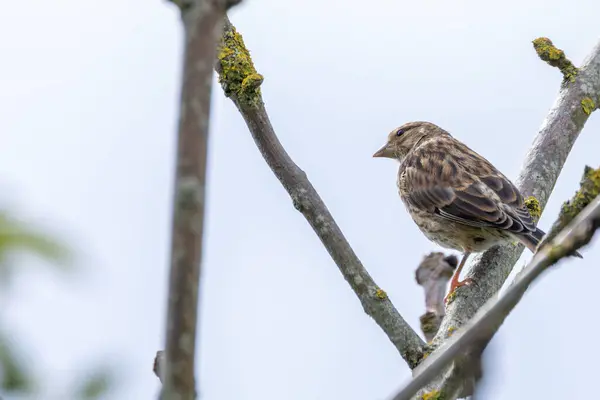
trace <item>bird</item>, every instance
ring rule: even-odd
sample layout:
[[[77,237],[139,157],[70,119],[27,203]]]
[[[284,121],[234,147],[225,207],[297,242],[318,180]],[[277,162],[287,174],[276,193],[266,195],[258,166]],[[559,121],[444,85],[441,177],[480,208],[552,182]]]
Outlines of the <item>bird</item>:
[[[468,147],[445,130],[433,123],[424,121],[416,121],[406,123],[390,132],[386,144],[374,153],[373,157],[391,158],[400,162],[397,181],[399,195],[411,217],[423,234],[431,241],[445,248],[457,250],[463,255],[451,281],[448,296],[459,287],[473,283],[471,278],[459,281],[460,274],[470,254],[484,251],[494,246],[511,242],[522,242],[533,254],[545,233],[536,224],[524,203],[524,198],[515,185],[486,159]],[[582,256],[578,253],[573,253],[578,257]]]

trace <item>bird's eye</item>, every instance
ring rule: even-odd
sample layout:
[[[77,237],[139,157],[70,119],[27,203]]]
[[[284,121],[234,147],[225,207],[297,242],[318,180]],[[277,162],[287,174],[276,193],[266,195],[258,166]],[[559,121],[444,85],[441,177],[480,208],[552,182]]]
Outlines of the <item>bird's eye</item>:
[[[402,134],[406,132],[402,129],[398,129],[396,133],[397,138],[398,137],[402,135]]]

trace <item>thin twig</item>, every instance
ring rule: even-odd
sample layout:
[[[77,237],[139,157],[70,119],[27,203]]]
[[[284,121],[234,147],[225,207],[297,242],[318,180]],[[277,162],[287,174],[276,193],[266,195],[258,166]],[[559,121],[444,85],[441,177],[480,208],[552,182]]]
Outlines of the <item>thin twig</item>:
[[[365,312],[373,318],[384,331],[411,368],[415,367],[422,358],[425,343],[396,310],[384,291],[375,283],[354,252],[327,208],[305,174],[293,161],[279,141],[270,122],[262,100],[260,89],[263,77],[256,72],[249,54],[240,35],[227,19],[223,38],[218,53],[219,62],[215,66],[225,93],[234,103],[242,115],[263,157],[292,199],[294,207],[302,213],[324,245],[344,277],[360,300]]]
[[[443,345],[441,349],[424,360],[412,381],[393,398],[393,400],[408,400],[430,381],[443,371],[454,359],[478,342],[487,342],[496,331],[521,298],[532,282],[546,269],[575,250],[589,243],[595,232],[600,226],[600,197],[598,197],[587,207],[548,245],[540,249],[523,272],[501,297],[490,301],[483,306],[466,326],[454,335]]]

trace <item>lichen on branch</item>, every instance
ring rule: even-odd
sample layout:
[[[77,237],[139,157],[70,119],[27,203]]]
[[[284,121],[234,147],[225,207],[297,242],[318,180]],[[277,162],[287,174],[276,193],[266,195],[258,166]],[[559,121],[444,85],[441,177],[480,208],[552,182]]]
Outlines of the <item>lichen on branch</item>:
[[[262,101],[261,98],[260,86],[264,80],[263,76],[256,71],[249,52],[245,45],[241,34],[235,28],[235,27],[226,21],[223,34],[217,49],[217,63],[216,68],[219,74],[219,80],[227,97],[235,97],[242,103],[254,106],[258,105]]]
[[[563,203],[559,216],[542,242],[539,246],[540,249],[544,244],[549,242],[562,230],[586,207],[600,194],[600,168],[596,169],[586,166],[584,170],[583,176],[580,182],[580,189],[576,191],[572,199]]]
[[[592,98],[588,97],[584,97],[581,101],[581,105],[583,110],[588,116],[596,109],[596,105]]]
[[[565,56],[564,51],[554,46],[551,40],[545,37],[541,37],[532,41],[535,50],[539,57],[550,65],[559,69],[564,77],[565,81],[574,82],[578,72],[578,70],[570,60]]]
[[[541,217],[542,209],[538,199],[537,199],[533,196],[528,196],[524,201],[524,203],[530,214],[536,223],[539,219]]]
[[[421,397],[422,400],[441,400],[443,397],[440,391],[436,390],[432,390],[434,391],[424,393]]]

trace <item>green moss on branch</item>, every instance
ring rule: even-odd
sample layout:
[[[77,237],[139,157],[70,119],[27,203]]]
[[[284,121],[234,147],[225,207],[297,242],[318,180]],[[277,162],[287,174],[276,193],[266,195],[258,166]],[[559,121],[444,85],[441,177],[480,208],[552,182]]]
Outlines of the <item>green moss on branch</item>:
[[[217,49],[217,70],[219,74],[219,81],[222,86],[226,96],[234,98],[243,104],[255,106],[262,102],[260,88],[264,78],[256,71],[249,52],[244,43],[242,36],[237,31],[234,26],[226,21],[222,38]]]
[[[535,50],[539,57],[550,65],[559,68],[564,77],[565,81],[574,82],[578,72],[577,68],[573,64],[565,55],[563,51],[554,46],[551,40],[543,36],[532,41]]]

